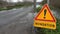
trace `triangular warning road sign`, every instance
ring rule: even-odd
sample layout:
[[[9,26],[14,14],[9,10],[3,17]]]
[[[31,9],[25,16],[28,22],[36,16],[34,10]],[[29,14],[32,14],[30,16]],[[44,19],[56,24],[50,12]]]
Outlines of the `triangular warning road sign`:
[[[35,18],[35,20],[45,21],[56,22],[56,21],[50,10],[50,9],[46,3],[41,10]]]
[[[35,18],[34,21],[34,27],[39,27],[43,28],[56,29],[56,20],[51,11],[50,10],[50,9],[46,3],[41,10],[40,12],[39,10],[39,12]]]

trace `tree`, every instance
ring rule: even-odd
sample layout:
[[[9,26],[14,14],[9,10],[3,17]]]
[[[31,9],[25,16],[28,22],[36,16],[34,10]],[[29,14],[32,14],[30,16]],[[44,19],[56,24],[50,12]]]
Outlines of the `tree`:
[[[3,7],[7,5],[7,2],[6,2],[2,0],[0,0],[0,7]]]
[[[54,6],[52,7],[60,8],[60,0],[50,0],[50,5]]]
[[[42,2],[42,6],[43,5],[47,3],[47,0],[43,0]]]

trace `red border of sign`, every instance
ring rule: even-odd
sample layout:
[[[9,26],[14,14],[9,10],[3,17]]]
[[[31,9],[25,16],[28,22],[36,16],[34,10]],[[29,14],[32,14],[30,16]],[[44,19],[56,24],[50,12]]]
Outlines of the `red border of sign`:
[[[56,22],[55,18],[54,17],[50,11],[50,9],[46,3],[41,10],[35,18],[35,20],[44,21]],[[47,7],[48,10],[53,19],[54,20],[50,20],[38,19],[37,18],[45,7]]]

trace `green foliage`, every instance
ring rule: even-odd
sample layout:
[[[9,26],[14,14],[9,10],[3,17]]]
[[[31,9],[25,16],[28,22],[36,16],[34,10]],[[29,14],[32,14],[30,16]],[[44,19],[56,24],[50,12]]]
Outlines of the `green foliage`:
[[[47,3],[47,0],[43,0],[42,2],[42,6],[43,5]]]
[[[1,8],[0,7],[0,11],[5,10],[7,9]]]
[[[37,10],[38,13],[40,9],[41,11],[41,7],[38,7]]]
[[[42,6],[41,4],[37,9],[36,7],[37,12],[39,12],[41,10]]]
[[[0,11],[4,9],[2,8],[0,8]]]

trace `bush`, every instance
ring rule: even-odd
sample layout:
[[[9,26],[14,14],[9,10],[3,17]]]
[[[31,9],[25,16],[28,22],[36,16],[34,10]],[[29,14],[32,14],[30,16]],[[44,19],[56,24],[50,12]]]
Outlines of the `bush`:
[[[41,4],[37,9],[36,7],[37,12],[39,12],[41,10],[42,6]]]

